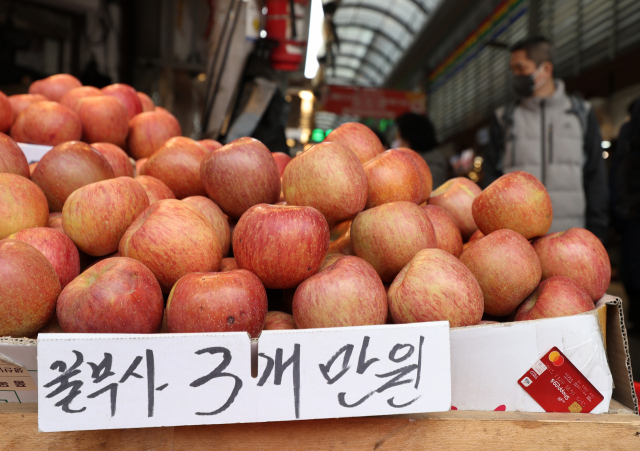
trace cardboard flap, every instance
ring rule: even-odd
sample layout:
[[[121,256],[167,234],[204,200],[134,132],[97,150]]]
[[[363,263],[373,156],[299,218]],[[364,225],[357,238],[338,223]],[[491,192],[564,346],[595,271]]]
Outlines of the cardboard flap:
[[[634,388],[632,370],[626,328],[624,319],[621,299],[606,294],[596,305],[607,305],[606,338],[607,336],[607,356],[614,383],[613,398],[636,413],[638,413],[638,399]]]
[[[18,339],[6,337],[8,338],[0,338],[0,362],[4,362],[9,364],[18,366],[30,370],[34,370],[37,368],[36,353],[36,340],[22,338]]]

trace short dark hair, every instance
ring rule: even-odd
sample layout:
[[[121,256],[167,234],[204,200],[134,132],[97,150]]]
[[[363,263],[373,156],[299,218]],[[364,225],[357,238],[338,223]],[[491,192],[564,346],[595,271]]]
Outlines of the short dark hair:
[[[395,122],[401,137],[409,143],[411,149],[418,152],[427,152],[438,146],[434,126],[428,117],[411,112],[407,112],[398,117]]]
[[[554,54],[553,47],[550,41],[543,36],[533,36],[522,40],[513,45],[510,49],[512,53],[516,51],[524,50],[526,52],[527,58],[533,61],[538,66],[544,62],[549,62],[554,64]]]

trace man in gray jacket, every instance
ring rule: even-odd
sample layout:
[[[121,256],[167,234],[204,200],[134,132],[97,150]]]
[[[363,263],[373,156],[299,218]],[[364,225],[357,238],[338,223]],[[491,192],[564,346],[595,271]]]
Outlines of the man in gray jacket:
[[[575,227],[587,228],[602,240],[608,220],[607,213],[608,194],[604,161],[602,156],[601,137],[596,117],[589,104],[580,98],[568,95],[561,80],[553,78],[553,50],[549,41],[541,37],[531,37],[512,46],[510,65],[513,75],[514,89],[520,98],[496,110],[490,129],[490,145],[485,155],[484,167],[485,171],[484,185],[486,186],[505,173],[519,170],[528,172],[537,177],[547,187],[553,206],[553,221],[551,232],[560,231]]]

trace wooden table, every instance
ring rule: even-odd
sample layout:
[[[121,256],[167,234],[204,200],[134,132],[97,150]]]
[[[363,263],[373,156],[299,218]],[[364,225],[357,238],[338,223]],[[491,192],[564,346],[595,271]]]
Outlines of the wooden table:
[[[145,450],[167,451],[234,450],[372,450],[376,451],[395,450],[510,450],[640,450],[640,417],[613,400],[609,414],[551,414],[506,412],[453,411],[449,412],[395,417],[375,417],[269,423],[178,427],[53,433],[40,433],[37,429],[37,404],[6,404],[0,407],[0,451],[35,450],[61,450],[65,451],[104,450],[132,451]]]

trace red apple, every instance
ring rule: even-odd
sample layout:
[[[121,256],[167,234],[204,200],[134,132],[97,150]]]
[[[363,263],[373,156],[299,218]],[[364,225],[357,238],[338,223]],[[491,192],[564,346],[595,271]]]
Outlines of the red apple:
[[[119,100],[114,97],[103,95],[105,96],[86,97],[79,100],[76,110],[79,117],[82,123],[83,131],[83,140],[87,142],[106,142],[121,146],[125,145],[127,136],[129,131],[129,123],[126,109]]]
[[[5,134],[0,132],[0,173],[10,173],[30,178],[29,164],[25,155],[15,141]]]
[[[143,112],[155,111],[155,106],[153,100],[145,93],[138,91],[137,90],[136,94],[141,104]]]
[[[361,213],[355,218],[351,226],[351,244],[355,255],[364,259],[374,267],[380,276],[383,282],[392,282],[401,269],[408,264],[419,251],[428,248],[436,248],[437,242],[435,231],[425,211],[415,204],[408,202],[393,202],[384,204]]]
[[[49,211],[46,198],[40,189],[33,182],[26,178],[15,174],[4,173],[0,173],[0,239],[4,239],[8,236],[21,230],[33,227],[43,227],[47,226]]]
[[[534,241],[533,246],[540,260],[542,271],[542,280],[557,276],[563,276],[573,280],[586,289],[594,302],[599,300],[606,292],[611,280],[611,266],[609,257],[606,250],[598,238],[592,233],[585,229],[579,228],[571,228],[566,231],[553,233]]]
[[[351,238],[350,234],[352,221],[350,220],[339,223],[330,230],[330,243],[328,253],[331,254],[336,254],[353,255],[353,250],[351,244]]]
[[[219,142],[215,140],[211,139],[203,139],[203,140],[196,141],[202,146],[209,152],[221,148],[223,145]]]
[[[80,140],[82,136],[82,125],[78,115],[66,107],[55,102],[47,101],[43,101],[34,103],[22,111],[17,117],[11,129],[11,137],[17,142],[48,145],[52,146],[69,141]]]
[[[235,219],[240,218],[250,207],[262,203],[274,204],[278,201],[281,189],[281,185],[278,168],[268,149],[260,141],[250,138],[237,140],[207,154],[201,164],[201,180],[209,197],[228,215]]]
[[[13,119],[14,121],[21,112],[29,106],[34,103],[42,101],[49,101],[45,96],[38,94],[17,94],[7,97],[10,103],[13,111]]]
[[[145,191],[141,185],[130,177],[120,177],[87,185],[76,190],[68,198],[64,205],[62,213],[62,220],[64,231],[83,252],[93,256],[102,256],[110,254],[118,250],[120,240],[133,221],[149,206],[149,201]]]
[[[42,253],[52,265],[58,276],[62,289],[80,274],[80,262],[78,250],[70,238],[63,233],[52,228],[42,227],[36,227],[23,230],[9,236],[8,238],[22,241],[34,247]]]
[[[133,258],[145,264],[153,273],[160,283],[163,292],[168,293],[176,282],[184,275],[193,272],[201,272],[218,271],[222,258],[222,251],[214,229],[205,217],[177,200],[168,199],[159,201],[151,205],[136,219],[126,231],[120,241],[119,252],[121,256]]]
[[[309,277],[315,274],[327,254],[329,243],[329,230],[326,220],[318,210],[310,207],[279,206],[260,204],[251,208],[241,217],[236,226],[232,237],[234,254],[239,268],[249,270],[258,276],[266,288],[280,289],[293,288]]]
[[[239,269],[235,260],[235,258],[230,257],[232,258],[223,258],[221,262],[220,271],[221,272],[226,272]]]
[[[353,122],[349,122],[341,125],[334,130],[325,138],[324,142],[337,142],[345,146],[354,152],[361,162],[363,164],[372,159],[385,150],[380,140],[372,130],[364,124]]]
[[[349,149],[338,143],[327,142],[315,145],[294,159],[286,166],[282,180],[282,188],[287,205],[309,206],[318,209],[325,217],[330,225],[352,218],[365,208],[367,200],[367,177],[361,163]]]
[[[148,160],[148,158],[143,158],[135,161],[135,172],[136,176],[141,175],[141,172],[143,167],[146,163]]]
[[[135,116],[143,112],[143,107],[135,89],[127,84],[117,83],[118,84],[113,84],[106,87],[102,88],[102,93],[107,96],[112,96],[118,99],[128,112],[128,119],[130,120]]]
[[[471,243],[480,239],[484,237],[485,235],[479,230],[478,230],[472,234],[468,241],[468,243]]]
[[[16,240],[1,240],[0,245],[0,308],[0,336],[9,336],[17,338],[29,337],[42,328],[50,319],[55,309],[56,302],[61,289],[58,277],[52,265],[42,253],[32,246],[24,242]]]
[[[459,258],[463,250],[463,243],[461,234],[459,229],[449,214],[443,209],[434,205],[425,205],[421,207],[427,214],[434,228],[437,240],[437,248],[448,252],[457,258]]]
[[[11,103],[6,95],[2,92],[0,92],[0,132],[4,133],[9,130],[9,129],[13,123],[15,116]]]
[[[297,329],[295,321],[292,315],[284,312],[276,311],[268,311],[266,317],[265,324],[263,330],[286,330]]]
[[[550,229],[553,218],[552,204],[547,191],[542,183],[534,176],[522,171],[516,171],[502,176],[492,183],[474,199],[472,208],[473,218],[479,229],[486,235],[494,231],[502,229],[508,229],[516,231],[528,239],[545,235]]]
[[[485,307],[481,288],[471,271],[459,260],[447,252],[440,249],[426,249],[417,253],[408,265],[403,268],[391,285],[388,292],[389,307],[394,323],[398,324],[435,321],[449,321],[451,327],[461,327],[475,325],[480,322]]]
[[[47,227],[57,230],[63,233],[64,233],[64,230],[62,224],[62,212],[51,212],[53,213],[49,213]]]
[[[214,202],[207,198],[202,196],[193,196],[182,199],[182,202],[192,207],[208,219],[216,232],[222,251],[223,256],[227,255],[229,251],[231,237],[229,224],[227,218],[219,207]]]
[[[492,233],[477,241],[462,254],[460,259],[472,272],[481,286],[484,297],[485,313],[498,317],[511,314],[523,300],[533,292],[541,280],[541,266],[535,251],[529,242],[518,233],[507,229],[503,229]]]
[[[422,185],[422,194],[419,204],[427,201],[432,191],[433,186],[433,182],[432,175],[430,169],[428,165],[422,156],[418,153],[410,149],[406,148],[400,148],[395,149],[402,152],[409,156],[412,160],[420,172]]]
[[[69,195],[79,188],[88,184],[114,178],[114,172],[108,161],[97,151],[88,144],[77,141],[71,141],[57,145],[43,156],[32,175],[32,179],[42,190],[47,198],[50,211],[62,211],[63,206]]]
[[[314,328],[342,327],[385,324],[388,312],[387,299],[383,284],[375,270],[370,264],[360,258],[353,256],[343,256],[325,269],[301,283],[296,290],[293,300],[293,314],[297,327],[301,329]]]
[[[127,140],[127,147],[132,157],[136,160],[150,156],[170,139],[170,138],[181,135],[181,129],[177,120],[171,114],[159,112],[143,112],[129,121],[129,134]]]
[[[363,166],[368,182],[368,195],[366,207],[372,208],[385,203],[403,201],[412,202],[418,205],[422,196],[422,185],[420,172],[410,156],[400,150],[388,150],[370,160]]]
[[[170,139],[157,151],[149,157],[147,161],[141,169],[141,174],[151,176],[160,180],[168,186],[178,199],[193,196],[206,195],[204,187],[200,178],[200,164],[207,153],[206,149],[190,138],[182,137],[175,137]]]
[[[587,291],[581,286],[569,278],[560,276],[555,276],[541,282],[533,293],[522,302],[516,311],[514,321],[522,321],[574,315],[596,309],[594,303]]]
[[[162,322],[164,307],[164,302],[160,286],[151,271],[138,261],[128,258],[117,257],[103,260],[92,266],[71,282],[61,293],[57,305],[57,314],[62,330],[69,333],[126,333],[147,334],[157,332]]]
[[[43,95],[52,101],[59,102],[65,93],[73,89],[82,86],[81,82],[74,76],[67,74],[56,74],[32,83],[29,88],[29,94],[39,94]]]
[[[30,163],[29,166],[30,177],[32,176],[34,171],[37,166],[37,162],[33,162],[35,163]]]
[[[77,108],[79,103],[83,98],[90,97],[101,96],[103,95],[101,90],[97,88],[90,86],[82,86],[71,90],[64,94],[64,96],[60,99],[59,103],[65,106],[78,114]]]
[[[288,154],[281,152],[272,152],[271,154],[274,159],[275,160],[278,167],[279,173],[281,178],[283,177],[284,171],[286,167],[292,159]]]
[[[245,331],[253,338],[257,338],[263,328],[267,312],[267,295],[265,289],[258,278],[247,270],[234,270],[222,273],[197,273],[187,274],[179,280],[171,291],[167,304],[167,324],[169,332],[174,333],[235,332]]]
[[[342,258],[346,256],[347,255],[342,254],[338,254],[332,253],[334,254],[328,254],[325,259],[321,266],[319,267],[318,272],[320,272],[332,265],[337,261]]]
[[[472,234],[478,229],[474,221],[472,211],[472,204],[474,199],[481,191],[477,184],[465,177],[458,177],[449,180],[433,191],[428,201],[429,204],[438,206],[446,210],[452,218],[460,230],[464,241],[467,241]]]
[[[480,230],[477,230],[469,239],[469,241],[463,244],[462,252],[464,252],[470,247],[485,236]]]
[[[149,200],[150,205],[155,203],[158,201],[168,199],[175,199],[175,196],[171,190],[164,183],[157,179],[153,177],[149,176],[138,176],[134,178],[142,185],[146,192]]]
[[[104,142],[91,143],[91,146],[99,152],[110,164],[114,172],[115,177],[120,177],[124,176],[129,177],[134,177],[134,166],[126,153],[119,147],[113,144]]]

